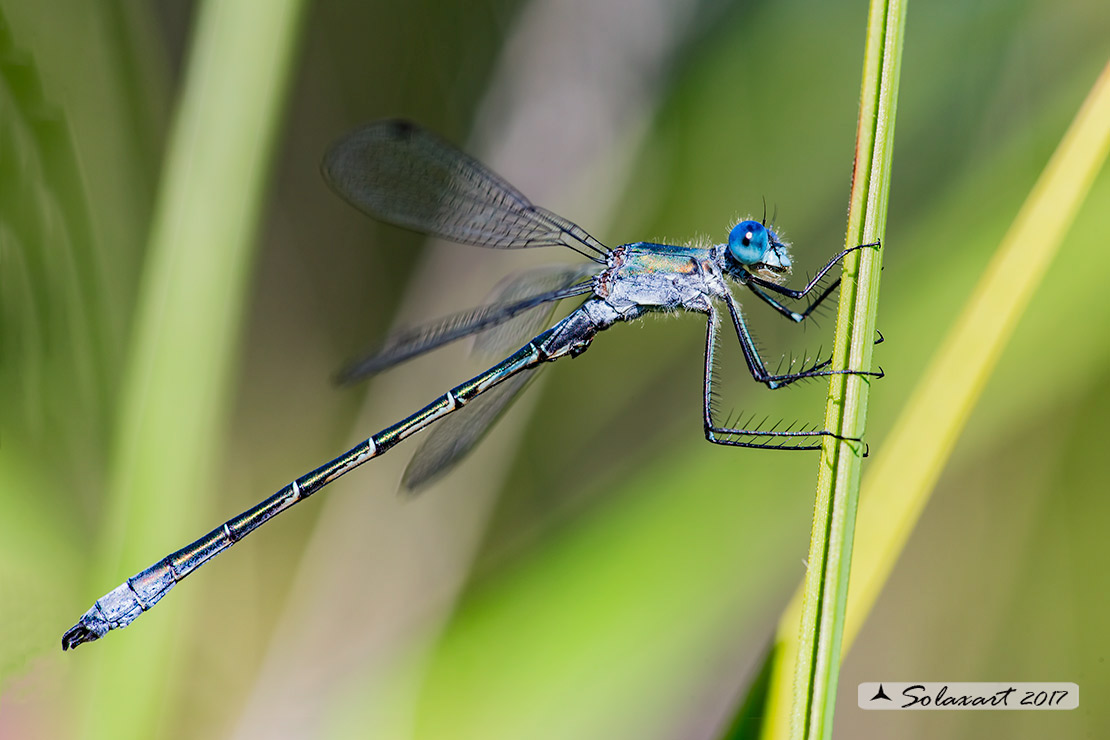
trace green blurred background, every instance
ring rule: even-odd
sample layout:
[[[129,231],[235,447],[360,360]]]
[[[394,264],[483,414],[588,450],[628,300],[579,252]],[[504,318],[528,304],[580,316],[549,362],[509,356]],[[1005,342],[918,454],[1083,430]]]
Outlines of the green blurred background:
[[[329,193],[316,172],[327,143],[358,124],[387,115],[414,118],[485,160],[536,201],[578,222],[603,241],[720,239],[737,218],[774,207],[801,271],[821,265],[843,240],[867,6],[863,3],[529,0],[514,2],[311,3],[302,14],[241,316],[226,318],[237,339],[208,482],[190,501],[181,536],[130,561],[107,499],[120,432],[121,393],[165,151],[202,4],[0,0],[0,737],[716,738],[754,675],[781,609],[803,575],[817,457],[732,450],[704,443],[699,414],[703,325],[698,317],[660,318],[606,332],[579,361],[558,363],[468,462],[415,500],[393,495],[412,444],[371,464],[221,558],[131,628],[64,656],[58,638],[99,594],[481,368],[482,360],[453,347],[354,389],[334,389],[330,374],[396,327],[479,302],[502,276],[569,255],[500,253],[435,243],[368,221]],[[1106,616],[1110,605],[1103,534],[1110,512],[1104,469],[1110,412],[1110,307],[1102,287],[1110,269],[1110,173],[1103,173],[990,382],[922,521],[843,668],[837,737],[1101,737],[1109,734]],[[888,340],[875,352],[888,377],[871,392],[869,441],[876,450],[1110,53],[1110,9],[1103,0],[943,2],[910,7],[878,324]],[[855,708],[855,683],[879,680],[1077,681],[1082,707],[1069,713],[865,713]],[[772,395],[748,381],[738,351],[729,350],[724,408],[815,422],[823,416],[821,383]],[[804,329],[752,316],[769,356],[831,347],[832,316]],[[140,672],[125,656],[153,651],[163,657]],[[175,403],[194,403],[186,381]]]

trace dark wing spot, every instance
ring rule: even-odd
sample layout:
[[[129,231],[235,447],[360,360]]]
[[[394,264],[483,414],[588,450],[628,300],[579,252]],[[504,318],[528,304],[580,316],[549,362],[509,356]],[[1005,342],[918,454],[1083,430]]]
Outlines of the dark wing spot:
[[[418,132],[419,128],[416,124],[411,121],[403,119],[396,119],[389,122],[389,132],[396,138],[405,140],[409,139]]]

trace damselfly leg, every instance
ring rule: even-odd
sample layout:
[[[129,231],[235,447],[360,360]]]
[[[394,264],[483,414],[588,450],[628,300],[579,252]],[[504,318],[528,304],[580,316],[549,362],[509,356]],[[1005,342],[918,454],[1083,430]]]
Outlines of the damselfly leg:
[[[820,449],[819,441],[822,436],[845,441],[860,442],[858,438],[842,436],[828,430],[796,429],[791,425],[784,429],[778,429],[778,424],[768,429],[759,424],[749,427],[738,428],[718,425],[714,419],[715,413],[714,409],[716,364],[716,346],[721,323],[718,311],[712,310],[707,323],[703,393],[703,421],[705,438],[712,443],[730,446],[765,449],[808,450]],[[788,376],[769,376],[790,379],[776,387],[782,387],[801,378],[835,374],[831,372],[810,372]],[[849,374],[878,375],[873,373],[857,373],[849,371]],[[827,361],[817,367],[828,365]]]
[[[818,297],[811,302],[804,311],[798,312],[788,308],[760,288],[764,288],[794,300],[799,300],[807,296],[820,282],[832,267],[842,260],[845,256],[854,251],[866,248],[880,248],[881,242],[876,242],[852,247],[844,250],[829,260],[802,289],[791,289],[749,273],[745,283],[752,292],[781,315],[797,323],[801,322],[822,304],[840,285],[841,278],[837,278],[822,290]]]

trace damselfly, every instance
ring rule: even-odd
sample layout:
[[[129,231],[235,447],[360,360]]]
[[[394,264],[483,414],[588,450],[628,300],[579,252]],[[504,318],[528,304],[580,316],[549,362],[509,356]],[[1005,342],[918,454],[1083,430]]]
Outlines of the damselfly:
[[[66,650],[125,626],[160,600],[179,581],[279,513],[319,491],[322,487],[442,418],[409,464],[402,484],[414,489],[450,468],[464,456],[545,363],[584,352],[600,330],[657,311],[692,311],[707,315],[703,409],[704,433],[708,441],[729,446],[800,450],[819,449],[822,437],[845,439],[830,431],[735,428],[715,423],[713,406],[714,356],[722,323],[731,322],[753,379],[775,390],[802,379],[842,373],[878,376],[882,373],[829,370],[827,361],[816,360],[794,373],[771,374],[754,343],[731,285],[742,287],[787,319],[801,323],[839,284],[839,278],[818,289],[825,274],[850,251],[878,244],[856,246],[836,254],[802,289],[788,289],[779,283],[792,267],[786,245],[763,221],[745,220],[732,229],[726,243],[703,248],[639,242],[609,248],[572,222],[535,205],[493,172],[432,134],[407,121],[382,121],[363,127],[337,142],[324,157],[323,172],[332,188],[355,207],[384,222],[462,243],[500,249],[562,246],[587,257],[588,263],[533,271],[505,285],[494,302],[391,337],[378,353],[352,365],[344,374],[347,380],[368,376],[457,339],[473,335],[489,350],[537,333],[529,342],[484,372],[454,388],[411,415],[377,433],[331,461],[291,482],[272,496],[130,578],[97,601],[61,639]],[[558,301],[584,296],[584,301],[565,317],[541,332]],[[783,301],[805,299],[813,290],[817,296],[799,312],[788,307]]]

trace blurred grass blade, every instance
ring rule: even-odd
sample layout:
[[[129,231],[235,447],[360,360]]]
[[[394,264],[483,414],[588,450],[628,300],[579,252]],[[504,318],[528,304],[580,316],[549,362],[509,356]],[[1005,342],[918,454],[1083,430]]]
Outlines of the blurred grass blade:
[[[858,564],[852,571],[853,592],[849,601],[849,620],[845,628],[845,644],[850,644],[872,607],[961,432],[965,422],[1032,295],[1051,264],[1110,149],[1110,67],[1108,63],[1003,240],[988,269],[882,447],[864,483],[865,497],[860,512],[860,530],[867,535],[860,539]]]
[[[965,423],[1013,329],[1058,250],[1110,148],[1110,64],[1104,70],[1025,203],[980,282],[878,453],[863,485],[864,496],[859,515],[859,535],[851,578],[852,588],[843,635],[843,650],[851,645],[900,554]],[[791,665],[799,649],[797,625],[802,613],[803,591],[799,589],[780,621],[774,654],[777,666]],[[772,713],[783,706],[792,689],[778,666],[766,710]]]
[[[792,738],[830,738],[835,704],[862,457],[858,444],[837,442],[825,444],[820,465],[806,580],[789,724]],[[874,0],[869,17],[846,245],[879,242],[885,233],[899,77],[905,25],[906,0]],[[839,306],[837,335],[832,367],[839,369],[870,369],[882,258],[880,250],[864,250],[852,254],[846,261]],[[839,375],[831,379],[825,426],[845,437],[864,437],[869,378]],[[789,664],[779,662],[772,671],[781,678],[791,673]],[[785,722],[785,712],[774,716],[772,724]]]
[[[69,186],[81,169],[65,111],[44,89],[37,50],[17,43],[0,6],[0,107],[4,111],[0,128],[0,316],[0,511],[0,621],[8,635],[0,644],[0,691],[7,677],[22,668],[25,660],[55,642],[49,616],[72,584],[64,565],[67,541],[53,521],[58,517],[50,489],[63,484],[51,476],[57,468],[34,464],[41,456],[77,457],[87,449],[62,432],[80,426],[102,432],[111,363],[112,329],[119,305],[112,302],[89,217],[89,203],[80,190]]]
[[[213,479],[236,354],[237,336],[247,298],[251,260],[271,152],[294,55],[302,3],[292,0],[259,6],[245,0],[211,0],[201,5],[184,89],[166,155],[122,388],[109,493],[88,595],[90,600],[196,534],[208,495],[215,492]],[[147,617],[142,626],[74,658],[81,662],[84,704],[81,730],[90,737],[136,738],[157,736],[184,622],[183,603]],[[74,616],[87,606],[74,604]]]

